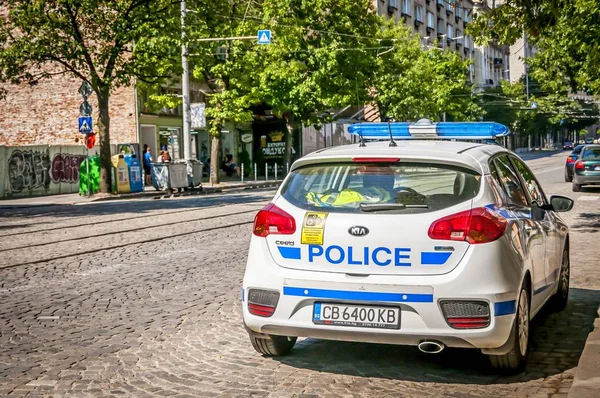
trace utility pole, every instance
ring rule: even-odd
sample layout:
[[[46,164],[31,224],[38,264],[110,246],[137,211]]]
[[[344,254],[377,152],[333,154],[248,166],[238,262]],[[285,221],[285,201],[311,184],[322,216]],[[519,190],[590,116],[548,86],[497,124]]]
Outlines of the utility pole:
[[[182,90],[183,124],[183,135],[184,159],[187,161],[191,159],[191,142],[190,127],[191,123],[190,116],[189,87],[189,72],[187,48],[185,43],[186,39],[185,24],[186,15],[187,11],[186,6],[186,0],[181,0],[181,37],[182,41],[181,48],[182,53],[181,57],[182,63]]]

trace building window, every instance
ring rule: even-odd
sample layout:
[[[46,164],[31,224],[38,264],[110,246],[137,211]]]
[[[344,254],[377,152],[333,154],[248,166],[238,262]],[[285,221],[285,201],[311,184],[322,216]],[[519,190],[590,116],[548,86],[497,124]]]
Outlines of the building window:
[[[437,26],[438,35],[441,35],[445,33],[445,25],[444,20],[440,19],[438,19]]]
[[[444,6],[444,0],[437,0],[437,7],[438,11],[442,9]]]
[[[449,16],[452,12],[452,6],[451,2],[446,0],[445,2],[446,14]]]
[[[404,15],[411,16],[411,4],[410,0],[403,0],[402,3],[402,14]]]
[[[422,22],[424,21],[423,16],[424,18],[423,11],[423,7],[421,6],[416,6],[415,9],[415,19],[418,21]]]
[[[456,41],[457,45],[463,45],[464,39],[462,36],[462,31],[457,29],[456,32]]]
[[[454,37],[453,34],[453,26],[449,24],[447,24],[447,39],[452,39]]]
[[[464,45],[466,49],[470,49],[471,47],[471,40],[469,36],[466,36],[464,40]]]
[[[398,9],[398,0],[389,0],[388,5],[390,7],[392,7]]]
[[[433,13],[431,12],[427,12],[427,27],[432,29],[435,28],[435,17]]]
[[[463,19],[465,23],[466,21],[466,23],[470,22],[469,11],[466,9],[462,10],[464,11],[464,17]]]

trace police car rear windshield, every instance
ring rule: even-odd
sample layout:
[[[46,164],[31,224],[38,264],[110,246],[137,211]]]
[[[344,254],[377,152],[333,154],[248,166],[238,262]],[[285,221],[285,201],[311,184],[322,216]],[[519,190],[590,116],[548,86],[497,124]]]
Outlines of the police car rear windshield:
[[[292,172],[282,190],[283,197],[294,205],[307,210],[325,210],[331,212],[348,212],[352,213],[379,212],[420,213],[440,210],[472,199],[478,194],[481,183],[481,176],[470,170],[442,164],[420,163],[337,163],[305,166]]]

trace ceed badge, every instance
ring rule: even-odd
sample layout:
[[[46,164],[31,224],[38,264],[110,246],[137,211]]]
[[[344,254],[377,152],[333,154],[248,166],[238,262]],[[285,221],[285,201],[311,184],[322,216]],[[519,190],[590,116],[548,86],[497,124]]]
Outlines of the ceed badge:
[[[328,213],[314,212],[307,212],[304,218],[301,234],[301,244],[306,244],[323,245],[324,235],[324,229],[326,220]]]

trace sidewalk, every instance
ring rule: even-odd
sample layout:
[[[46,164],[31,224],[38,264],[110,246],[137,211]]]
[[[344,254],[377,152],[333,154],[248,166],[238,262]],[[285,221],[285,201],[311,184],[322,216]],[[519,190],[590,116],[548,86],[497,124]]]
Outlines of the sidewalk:
[[[600,396],[600,308],[598,308],[598,316],[594,323],[594,330],[589,334],[583,351],[578,363],[573,383],[568,395],[569,398],[594,398]]]
[[[229,181],[214,185],[204,183],[201,188],[172,193],[168,191],[159,191],[151,186],[146,186],[143,192],[126,194],[95,194],[90,197],[71,194],[35,196],[19,198],[10,198],[0,199],[0,209],[4,209],[28,207],[39,207],[59,205],[71,205],[94,202],[115,200],[136,199],[144,198],[151,199],[158,199],[188,196],[241,190],[256,189],[275,188],[279,186],[281,180],[263,181]]]

